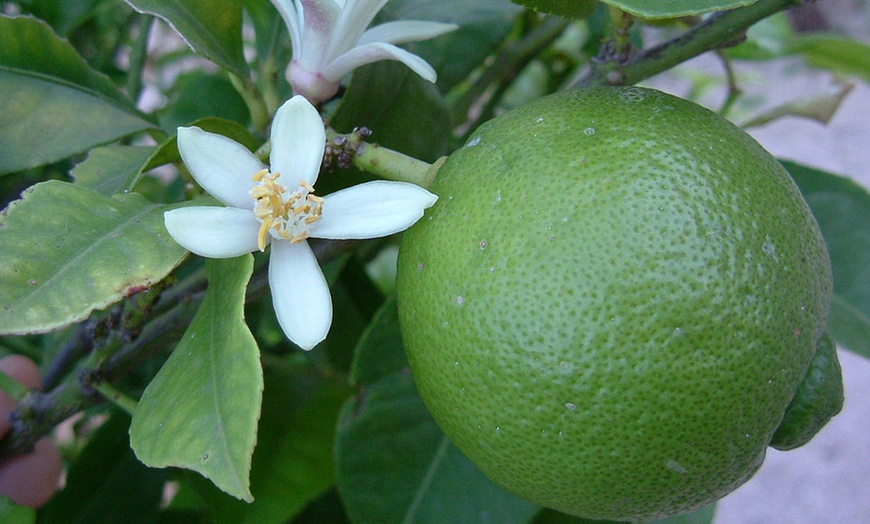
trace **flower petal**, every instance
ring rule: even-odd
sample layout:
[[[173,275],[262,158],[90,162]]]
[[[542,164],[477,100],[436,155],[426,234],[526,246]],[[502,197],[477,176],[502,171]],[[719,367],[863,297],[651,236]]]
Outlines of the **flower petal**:
[[[294,186],[303,180],[312,185],[316,182],[323,158],[326,140],[324,124],[317,110],[302,96],[297,95],[283,104],[277,111],[272,124],[271,136],[272,146],[270,158],[272,172],[282,174],[285,185]]]
[[[272,243],[269,272],[269,280],[273,301],[273,306],[279,323],[286,336],[293,342],[305,350],[309,350],[325,339],[332,323],[332,302],[327,282],[313,253],[305,240],[296,244],[288,241],[277,241]]]
[[[378,25],[367,30],[360,39],[357,45],[362,45],[379,42],[394,44],[427,40],[455,30],[458,26],[453,24],[425,21],[395,21]]]
[[[258,235],[260,224],[251,210],[228,207],[206,206],[193,206],[171,210],[164,213],[164,224],[174,240],[188,250],[200,256],[211,258],[231,258],[258,250]]]
[[[320,70],[329,60],[335,44],[336,32],[341,23],[343,7],[333,0],[297,0],[297,6],[301,6],[302,12],[302,29],[300,47],[293,49],[293,59],[301,64],[304,69],[315,72]]]
[[[291,46],[294,53],[300,52],[302,44],[302,21],[303,14],[301,10],[297,10],[298,0],[270,0],[283,19],[290,35],[291,41]]]
[[[329,56],[329,62],[355,47],[369,25],[388,0],[348,0],[342,7],[342,13],[341,18],[334,31],[331,52]]]
[[[197,127],[178,127],[178,148],[184,162],[197,182],[210,194],[226,204],[238,208],[253,208],[254,202],[249,192],[254,184],[252,176],[265,167],[246,147],[225,136],[205,131]]]
[[[437,78],[435,70],[424,60],[418,56],[393,45],[384,43],[369,43],[355,48],[340,56],[323,69],[323,75],[327,80],[336,81],[340,79],[346,74],[360,66],[382,60],[394,60],[402,62],[423,78],[431,82],[435,82]]]
[[[437,200],[437,196],[422,188],[410,183],[387,181],[373,181],[348,188],[326,196],[321,220],[312,225],[310,232],[312,238],[337,239],[364,239],[385,236],[405,230],[422,217],[425,209],[433,205]]]

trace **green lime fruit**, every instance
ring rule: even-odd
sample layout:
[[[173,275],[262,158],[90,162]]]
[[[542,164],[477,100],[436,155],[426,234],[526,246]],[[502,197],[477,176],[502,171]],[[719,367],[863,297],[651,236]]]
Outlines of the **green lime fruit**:
[[[488,476],[511,491],[539,505],[592,519],[647,520],[685,512],[711,503],[746,481],[762,463],[766,450],[809,371],[824,330],[833,289],[829,257],[814,217],[784,168],[753,139],[721,117],[693,103],[648,88],[587,88],[548,96],[508,112],[481,126],[440,168],[432,189],[440,199],[404,236],[399,257],[398,292],[400,323],[413,374],[422,398],[445,433]],[[836,403],[813,401],[832,381],[816,380],[781,438],[785,447],[808,439],[828,417],[806,414],[814,409],[836,409]],[[839,368],[827,364],[823,374],[839,374]]]

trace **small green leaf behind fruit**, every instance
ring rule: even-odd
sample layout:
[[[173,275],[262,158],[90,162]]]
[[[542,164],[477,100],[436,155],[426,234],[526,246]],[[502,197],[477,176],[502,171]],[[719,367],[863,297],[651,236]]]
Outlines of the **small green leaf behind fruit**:
[[[834,295],[828,322],[828,330],[838,344],[870,359],[870,193],[851,179],[792,162],[782,161],[797,184],[817,220],[831,258],[834,287]]]
[[[537,507],[505,491],[493,483],[464,456],[439,429],[419,397],[408,369],[399,331],[395,300],[391,297],[379,311],[358,346],[352,376],[360,388],[358,396],[347,401],[342,411],[338,428],[337,455],[338,486],[349,515],[354,523],[478,523],[484,521],[519,524],[528,522],[537,511]]]
[[[826,333],[819,342],[808,372],[787,409],[782,422],[774,434],[770,445],[778,450],[785,451],[801,447],[810,441],[832,417],[841,411],[844,399],[841,367],[838,360],[834,340]]]
[[[246,255],[238,258],[206,261],[209,278],[209,288],[197,314],[178,346],[142,395],[130,428],[131,445],[140,461],[151,467],[175,466],[197,471],[214,482],[216,486],[233,496],[249,502],[253,500],[249,478],[262,400],[263,378],[256,341],[244,322],[243,306],[246,286],[253,269],[253,256]]]

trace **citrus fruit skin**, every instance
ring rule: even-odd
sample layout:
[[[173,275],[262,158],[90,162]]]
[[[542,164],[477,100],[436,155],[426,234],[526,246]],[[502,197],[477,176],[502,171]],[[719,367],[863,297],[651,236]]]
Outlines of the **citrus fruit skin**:
[[[772,437],[807,371],[825,327],[832,291],[830,261],[816,222],[784,168],[747,134],[701,106],[654,90],[632,87],[583,89],[551,95],[508,112],[481,126],[441,167],[432,189],[440,199],[404,236],[400,250],[397,287],[401,328],[414,379],[429,410],[450,439],[492,479],[531,502],[590,519],[647,520],[688,511],[716,500],[747,480],[759,468]]]

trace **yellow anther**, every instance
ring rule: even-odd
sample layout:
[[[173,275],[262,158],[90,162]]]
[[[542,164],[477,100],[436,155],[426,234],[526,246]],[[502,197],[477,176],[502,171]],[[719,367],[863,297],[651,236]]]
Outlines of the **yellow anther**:
[[[315,189],[307,181],[301,180],[297,189],[292,192],[282,184],[278,173],[271,173],[267,170],[261,170],[253,175],[252,180],[257,183],[250,192],[255,201],[254,208],[255,217],[262,223],[258,235],[258,246],[261,251],[265,250],[269,233],[278,238],[289,240],[294,243],[298,243],[310,237],[309,227],[321,218],[324,199],[310,193]]]

